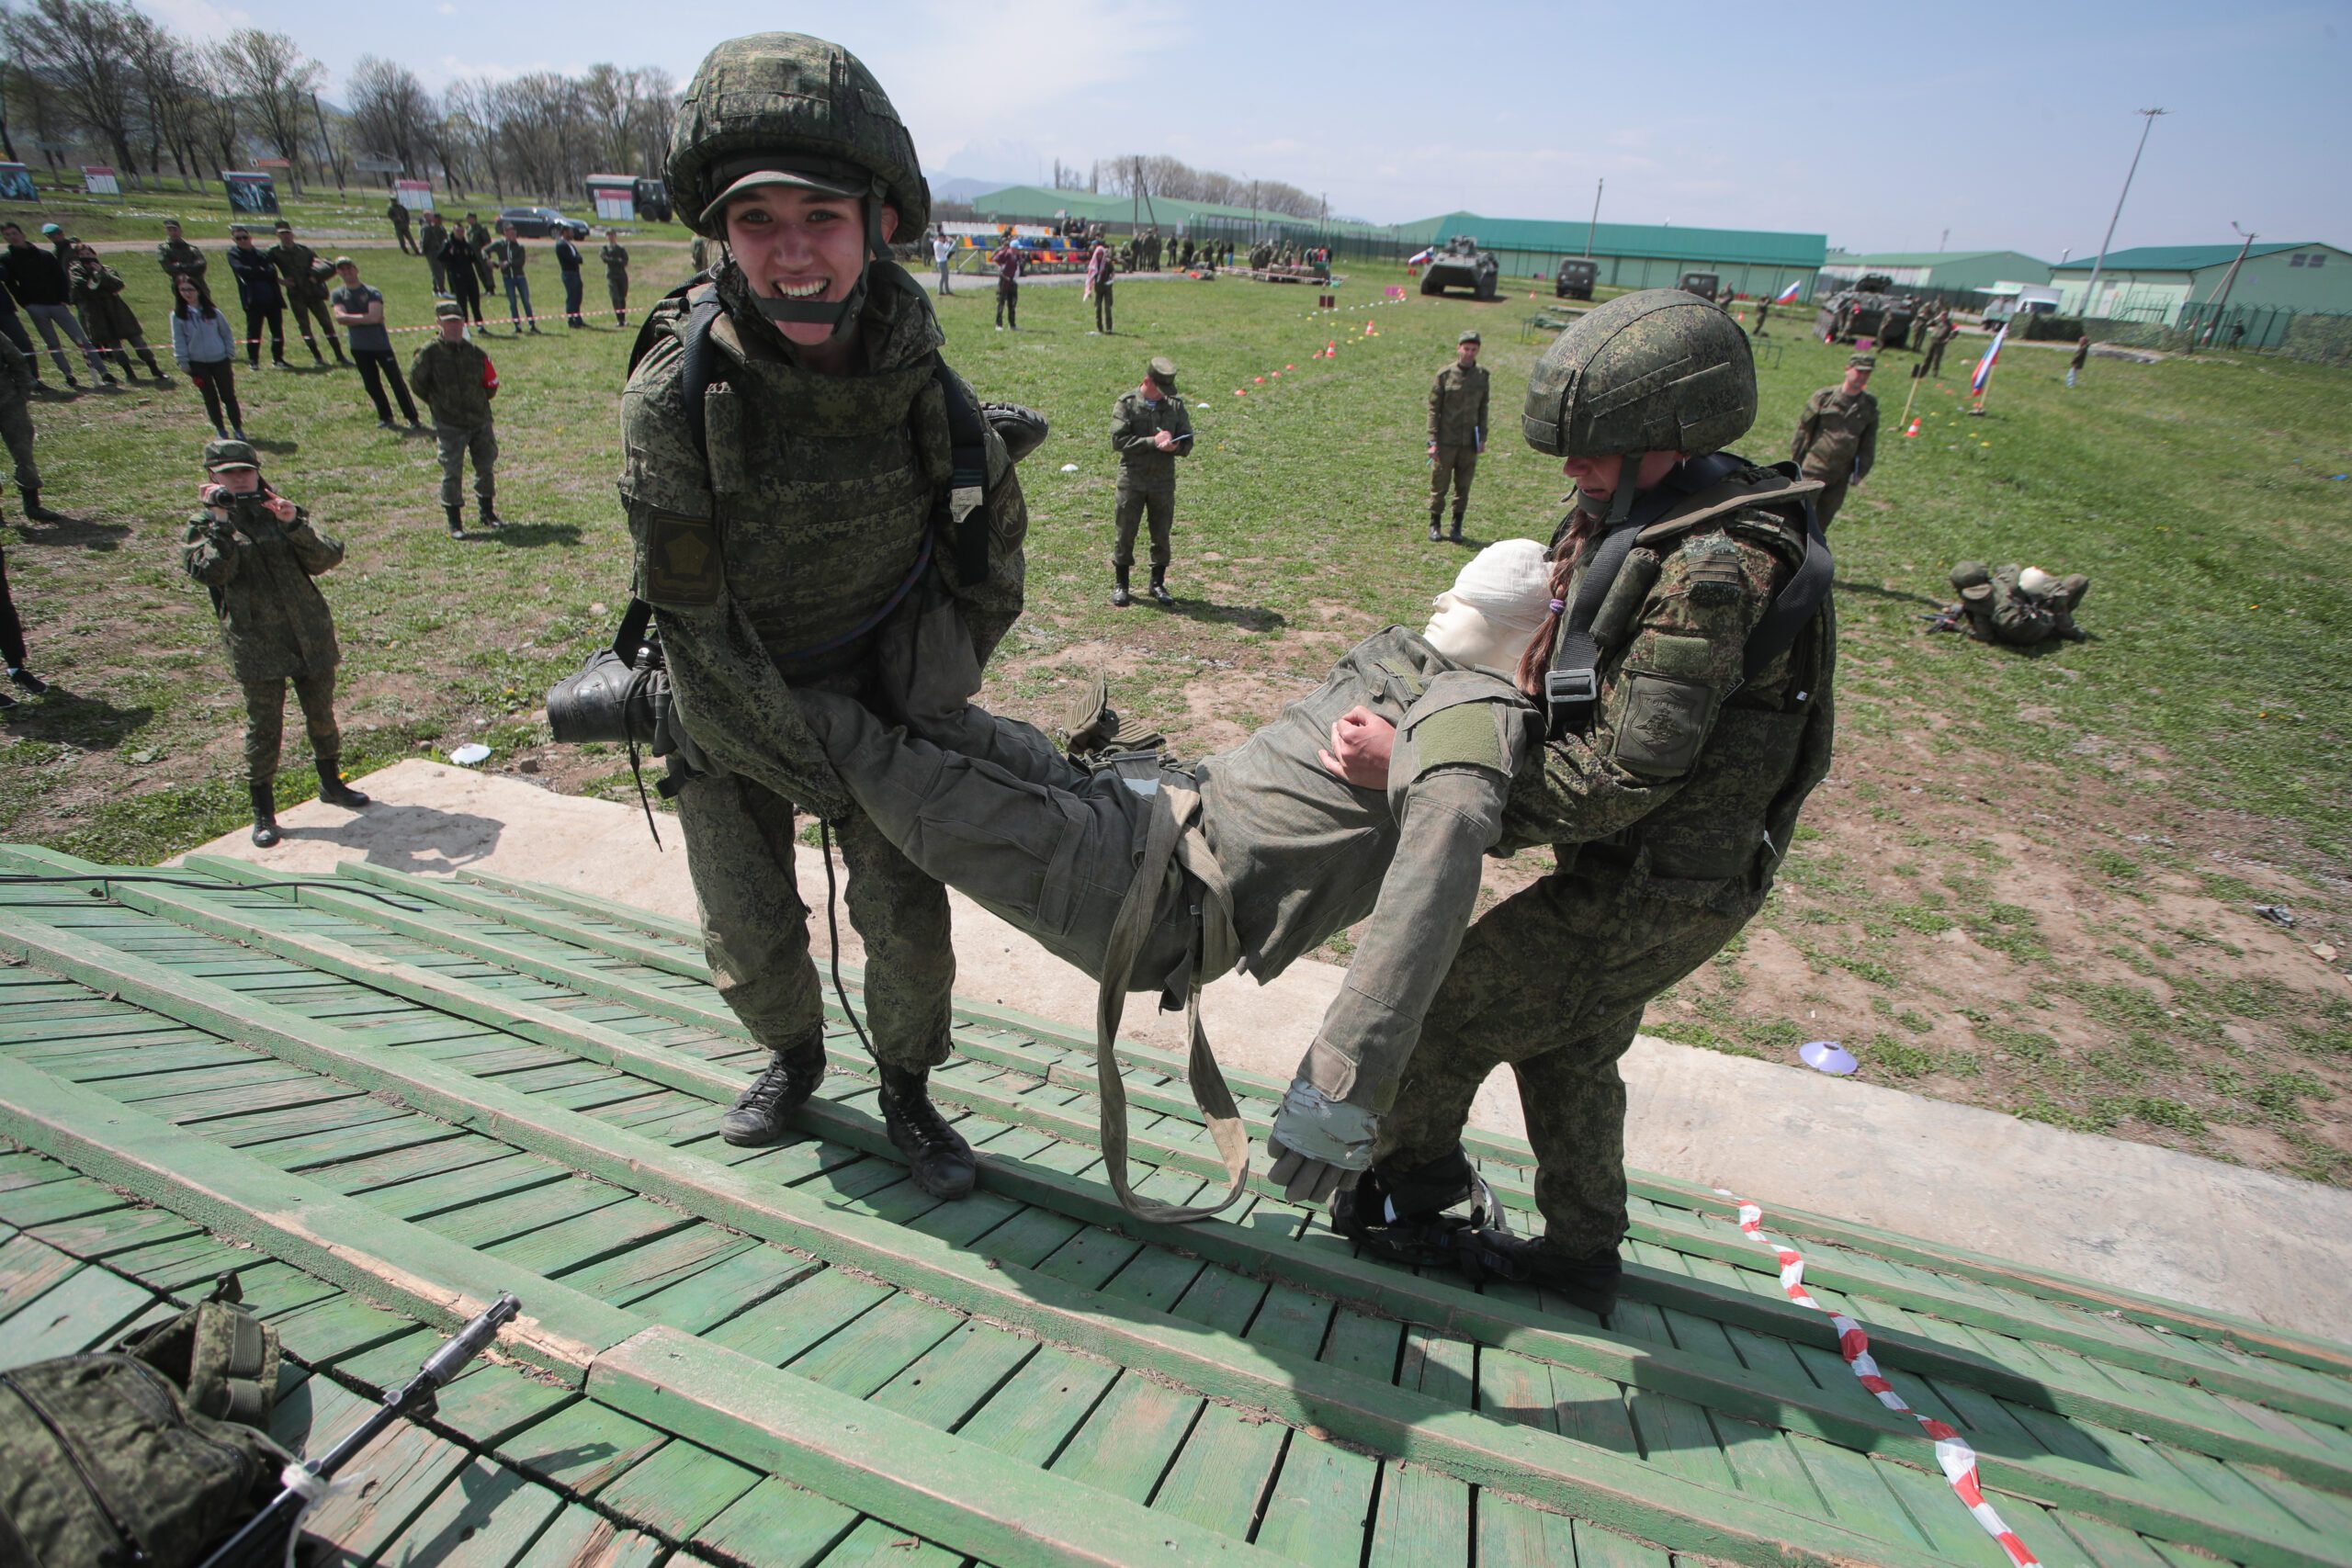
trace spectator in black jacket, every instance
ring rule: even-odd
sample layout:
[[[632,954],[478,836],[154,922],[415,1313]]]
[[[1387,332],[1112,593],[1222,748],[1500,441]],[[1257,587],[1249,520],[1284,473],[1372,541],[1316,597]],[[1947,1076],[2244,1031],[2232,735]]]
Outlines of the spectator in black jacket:
[[[285,356],[284,295],[277,272],[266,254],[255,245],[250,229],[242,224],[232,226],[232,243],[226,261],[235,278],[243,312],[249,367],[257,368],[263,326],[267,324],[274,368],[291,370]]]
[[[583,292],[582,260],[580,251],[567,231],[558,234],[554,253],[564,292],[566,322],[569,328],[582,328],[585,326],[582,312]]]
[[[64,269],[51,254],[32,244],[19,223],[0,224],[0,237],[6,241],[6,252],[0,255],[0,276],[41,333],[55,363],[69,386],[79,387],[55,333],[61,326],[85,356],[93,374],[107,387],[119,384],[86,337],[71,307],[70,285]]]

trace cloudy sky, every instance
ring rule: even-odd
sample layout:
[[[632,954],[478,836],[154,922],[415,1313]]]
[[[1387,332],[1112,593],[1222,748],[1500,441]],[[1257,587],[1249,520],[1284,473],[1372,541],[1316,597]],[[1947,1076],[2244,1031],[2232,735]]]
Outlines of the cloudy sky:
[[[1374,0],[1351,6],[1117,0],[871,0],[854,6],[747,9],[709,0],[668,0],[656,13],[621,0],[379,0],[357,10],[268,0],[143,0],[158,18],[199,36],[249,24],[288,33],[339,76],[366,51],[403,61],[435,88],[459,76],[581,69],[596,61],[665,66],[683,83],[709,45],[757,24],[813,32],[845,44],[876,72],[915,131],[930,175],[1040,183],[1052,166],[1148,152],[1326,194],[1334,212],[1390,223],[1462,209],[1498,216],[1582,218],[1604,179],[1603,220],[1817,231],[1853,250],[1957,249],[2014,248],[2050,258],[2096,250],[2141,130],[2135,109],[2162,106],[2115,244],[2231,243],[2233,219],[2269,238],[2352,243],[2351,5],[2157,1],[1968,6],[1531,4],[1514,0]]]

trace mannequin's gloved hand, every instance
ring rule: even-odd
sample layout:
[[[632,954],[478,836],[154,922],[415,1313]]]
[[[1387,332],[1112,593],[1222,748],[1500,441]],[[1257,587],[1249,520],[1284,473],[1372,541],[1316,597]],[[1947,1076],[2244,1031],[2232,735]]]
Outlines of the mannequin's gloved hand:
[[[1270,1179],[1282,1185],[1285,1198],[1295,1203],[1327,1203],[1338,1193],[1352,1187],[1371,1164],[1380,1119],[1375,1112],[1329,1097],[1302,1076],[1295,1080],[1286,1092],[1266,1141],[1271,1158]]]

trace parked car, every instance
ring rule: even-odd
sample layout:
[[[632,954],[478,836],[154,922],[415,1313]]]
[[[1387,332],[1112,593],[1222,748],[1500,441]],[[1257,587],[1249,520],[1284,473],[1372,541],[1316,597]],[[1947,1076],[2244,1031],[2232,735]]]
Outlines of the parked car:
[[[555,209],[541,207],[508,207],[499,210],[494,228],[512,223],[520,238],[547,238],[568,237],[575,241],[587,239],[593,231],[588,223],[566,217]]]

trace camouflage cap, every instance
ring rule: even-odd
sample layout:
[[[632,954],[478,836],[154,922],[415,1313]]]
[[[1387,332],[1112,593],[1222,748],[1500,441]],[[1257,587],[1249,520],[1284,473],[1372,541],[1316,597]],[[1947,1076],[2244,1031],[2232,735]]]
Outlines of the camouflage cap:
[[[231,468],[259,468],[258,457],[254,448],[248,441],[232,439],[217,439],[206,444],[203,453],[204,467],[209,471]]]
[[[872,73],[839,45],[797,33],[767,31],[729,40],[711,51],[687,86],[675,119],[665,175],[680,218],[697,232],[718,238],[720,200],[751,175],[760,184],[791,183],[876,198],[897,209],[899,223],[884,241],[911,240],[927,227],[931,202],[911,136]]]
[[[1457,339],[1457,345],[1466,344],[1482,344],[1482,339],[1480,333],[1475,330],[1466,330],[1460,333]]]
[[[1990,597],[1992,592],[1990,570],[1981,562],[1963,561],[1954,566],[1950,574],[1951,581],[1965,601],[1981,602]]]
[[[1523,434],[1535,449],[1558,457],[1593,457],[1657,451],[1699,456],[1719,450],[1748,430],[1756,418],[1757,394],[1753,359],[1747,334],[1714,305],[1679,289],[1657,288],[1624,294],[1583,314],[1551,344],[1530,377],[1522,420]]]
[[[1858,368],[1867,371],[1874,371],[1876,364],[1875,355],[1868,353],[1858,353],[1851,355],[1848,362],[1848,368]]]
[[[1150,359],[1147,367],[1147,376],[1163,390],[1172,391],[1176,389],[1177,367],[1171,359],[1165,356],[1155,356]]]
[[[356,268],[357,265],[354,258],[346,254],[335,258],[333,265],[337,269],[347,266]]]
[[[437,300],[435,309],[435,321],[456,319],[462,321],[465,318],[464,307],[458,301],[452,299]]]

